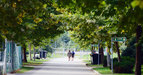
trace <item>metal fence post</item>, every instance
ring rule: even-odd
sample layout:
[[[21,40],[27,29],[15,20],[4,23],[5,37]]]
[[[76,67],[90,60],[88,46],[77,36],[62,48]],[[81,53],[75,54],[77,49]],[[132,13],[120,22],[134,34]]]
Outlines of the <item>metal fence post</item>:
[[[111,37],[111,64],[112,74],[113,72],[113,42],[112,44],[113,41]]]
[[[98,66],[100,63],[100,40],[98,43]]]
[[[6,59],[7,57],[6,56],[7,44],[7,39],[5,39],[5,46],[4,55],[3,68],[3,75],[6,75],[6,63],[7,65]]]

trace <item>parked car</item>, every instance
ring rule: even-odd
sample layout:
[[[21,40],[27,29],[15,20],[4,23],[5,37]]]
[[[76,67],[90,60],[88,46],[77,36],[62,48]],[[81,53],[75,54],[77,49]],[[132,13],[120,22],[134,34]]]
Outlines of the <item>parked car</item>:
[[[40,54],[35,54],[35,59],[40,59]],[[33,58],[34,58],[34,57],[33,56]]]

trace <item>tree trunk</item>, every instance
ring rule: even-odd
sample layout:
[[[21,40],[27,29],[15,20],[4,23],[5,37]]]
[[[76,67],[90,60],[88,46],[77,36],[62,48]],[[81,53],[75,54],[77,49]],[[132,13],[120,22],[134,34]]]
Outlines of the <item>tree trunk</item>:
[[[34,55],[34,62],[35,60],[35,46],[34,45],[33,50],[34,54],[33,52]]]
[[[100,52],[99,54],[101,55],[101,64],[105,63],[104,62],[104,51],[102,46],[101,45],[99,53]]]
[[[95,48],[94,43],[92,43],[92,47],[91,52],[93,55],[95,52]]]
[[[92,46],[91,52],[93,55],[94,51],[94,47]]]
[[[117,52],[118,58],[118,62],[122,61],[121,60],[119,47],[118,42],[115,42],[115,44]]]
[[[141,44],[139,43],[140,37],[141,39],[142,27],[138,25],[136,31],[136,41],[137,45],[136,50],[136,62],[135,71],[135,75],[141,75]]]
[[[23,62],[27,62],[26,51],[26,45],[24,43],[23,48],[23,52],[24,58]]]
[[[32,60],[31,53],[31,44],[29,44],[29,52],[30,60]]]
[[[107,65],[109,68],[110,64],[110,60],[111,62],[109,51],[111,49],[107,48]],[[109,50],[108,51],[108,49],[109,49]]]

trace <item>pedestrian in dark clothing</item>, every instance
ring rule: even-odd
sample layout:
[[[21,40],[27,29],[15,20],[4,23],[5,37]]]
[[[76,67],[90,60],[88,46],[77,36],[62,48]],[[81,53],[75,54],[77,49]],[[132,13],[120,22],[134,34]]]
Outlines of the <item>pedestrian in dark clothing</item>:
[[[74,59],[75,52],[73,51],[72,51],[72,62]]]
[[[69,62],[72,55],[71,51],[69,49],[69,52],[67,54],[69,60]]]

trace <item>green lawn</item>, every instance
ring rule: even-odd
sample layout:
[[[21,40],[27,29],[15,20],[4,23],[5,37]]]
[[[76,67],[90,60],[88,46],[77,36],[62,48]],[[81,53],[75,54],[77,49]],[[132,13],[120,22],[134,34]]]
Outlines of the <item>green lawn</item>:
[[[91,60],[90,59],[91,56],[86,54],[87,55],[83,55],[82,58],[83,59]]]
[[[33,60],[29,60],[29,58],[27,63],[23,63],[23,67],[15,73],[23,73],[31,70],[35,68],[30,66],[37,66],[41,64],[46,61],[48,61],[48,59],[36,59],[35,61]]]
[[[30,60],[29,56],[27,54],[27,61],[29,62],[23,63],[23,67],[15,73],[23,73],[31,70],[35,68],[30,66],[37,66],[43,63],[44,62],[48,61],[53,58],[56,58],[64,56],[61,54],[53,54],[53,55],[51,58],[51,54],[47,54],[47,58],[45,59],[35,59],[35,62],[34,60]],[[33,58],[33,53],[32,56]]]
[[[96,68],[92,68],[95,70],[104,75],[133,75],[135,74],[130,74],[120,73],[122,74],[112,73],[112,72],[108,67],[104,68],[105,67],[100,67]]]
[[[27,55],[27,60],[28,62],[27,63],[23,63],[23,65],[24,65],[28,66],[26,65],[32,66],[36,66],[42,64],[42,63],[51,59],[54,58],[62,57],[62,54],[53,54],[53,55],[49,53],[48,55],[47,53],[47,58],[45,59],[35,59],[35,62],[34,60],[30,60],[29,55]],[[34,56],[32,53],[32,58]]]
[[[88,64],[91,64],[91,58],[90,60],[91,56],[86,54],[87,55],[83,55],[82,58],[83,61]],[[113,53],[113,57],[116,58],[117,58],[117,53]],[[80,57],[80,56],[79,55],[79,57]]]
[[[15,73],[23,73],[31,70],[35,68],[33,67],[23,67],[18,71]]]
[[[101,65],[91,65],[90,56],[91,55],[83,55],[82,59],[87,65],[91,67],[96,67],[94,68],[93,69],[104,75],[134,75],[134,73],[130,74],[120,73],[121,74],[116,73],[112,73],[112,71],[108,68],[107,67],[105,68]],[[116,58],[117,56],[116,52],[115,54],[114,52],[113,57]],[[142,66],[142,70],[140,71],[142,71],[142,75],[143,75],[143,64]],[[135,69],[134,70],[135,72]]]
[[[63,53],[54,53],[52,56],[52,58],[57,58],[62,57],[67,55],[65,53],[63,56]]]
[[[95,66],[94,67],[96,68],[92,68],[95,70],[104,75],[134,75],[134,73],[129,74],[123,73],[119,73],[121,74],[117,73],[112,73],[112,71],[107,67],[102,67],[102,65],[92,65],[91,67]],[[142,66],[142,75],[143,75],[143,64]],[[135,69],[134,70],[135,72]]]
[[[84,61],[85,63],[90,64],[91,64],[90,55],[86,55],[88,54],[84,55],[83,55],[81,58],[79,54],[78,57]]]
[[[27,63],[23,63],[24,67],[25,65],[28,66],[26,65],[31,66],[36,66],[41,64],[46,61],[48,61],[48,59],[35,59],[35,61],[33,60],[29,60],[29,58]]]

